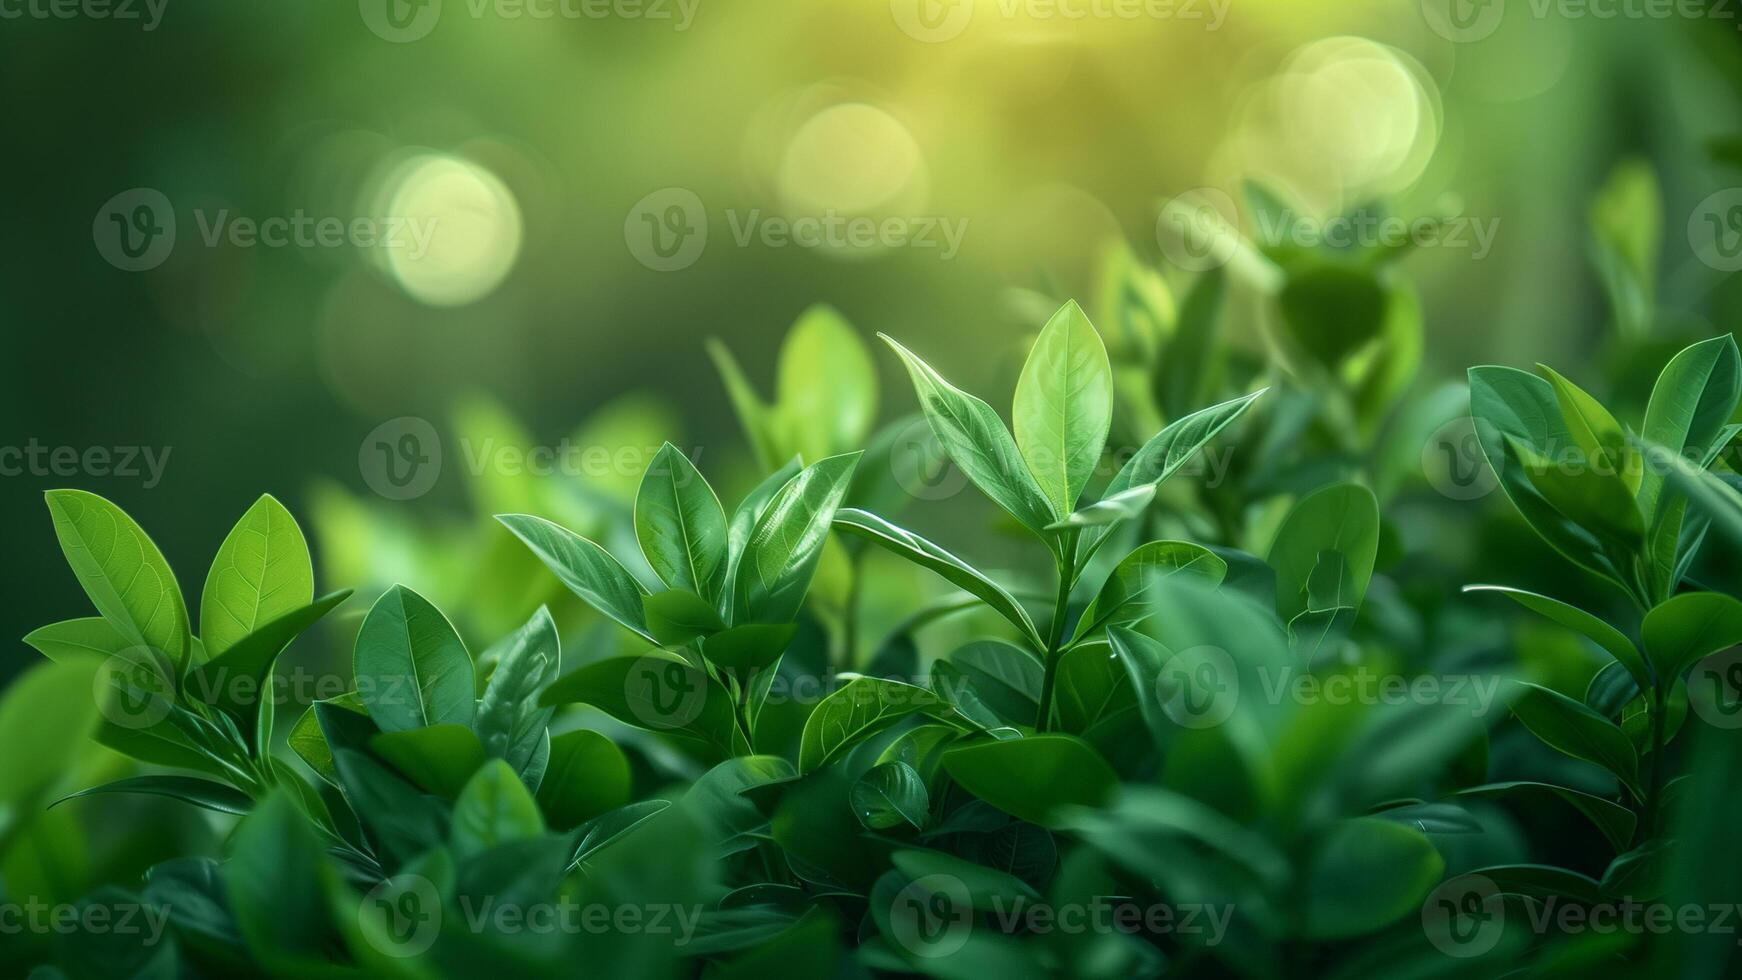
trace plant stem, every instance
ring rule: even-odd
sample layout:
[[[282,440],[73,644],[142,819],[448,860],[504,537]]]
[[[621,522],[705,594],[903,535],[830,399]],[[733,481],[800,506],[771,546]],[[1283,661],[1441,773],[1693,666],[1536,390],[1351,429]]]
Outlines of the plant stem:
[[[1058,587],[1043,666],[1043,680],[1035,728],[1041,734],[1049,730],[1057,669],[1070,592],[1074,579],[1073,556],[1077,534],[1072,533],[1065,538],[1057,555]]]

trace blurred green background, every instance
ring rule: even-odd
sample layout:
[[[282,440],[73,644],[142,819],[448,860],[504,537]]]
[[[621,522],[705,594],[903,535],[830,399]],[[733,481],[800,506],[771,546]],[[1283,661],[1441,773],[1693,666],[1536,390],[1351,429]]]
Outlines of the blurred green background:
[[[6,185],[4,445],[153,448],[163,476],[27,472],[0,479],[9,535],[0,634],[86,613],[86,601],[62,565],[40,491],[79,486],[111,497],[150,529],[192,594],[226,529],[258,493],[272,492],[313,523],[323,588],[346,585],[325,542],[351,502],[428,523],[489,498],[454,444],[428,494],[398,502],[373,494],[358,459],[372,430],[407,415],[452,433],[456,413],[501,405],[535,445],[553,446],[606,405],[618,412],[590,437],[602,445],[672,438],[734,495],[754,473],[702,340],[719,336],[766,392],[780,336],[811,303],[830,303],[863,333],[892,331],[970,390],[1005,391],[1033,322],[1017,288],[1086,296],[1107,243],[1119,240],[1179,281],[1156,233],[1160,203],[1184,191],[1262,177],[1321,214],[1385,195],[1400,215],[1433,212],[1499,222],[1491,253],[1428,247],[1407,261],[1426,311],[1425,385],[1478,362],[1596,364],[1615,330],[1588,247],[1588,203],[1619,160],[1646,160],[1662,181],[1659,303],[1688,335],[1705,335],[1735,301],[1731,277],[1698,261],[1683,230],[1703,199],[1739,180],[1721,145],[1737,127],[1742,64],[1734,10],[1660,19],[1540,16],[1520,2],[1481,40],[1449,40],[1433,8],[1413,0],[1239,0],[1168,7],[1173,16],[1067,18],[991,0],[952,6],[881,2],[676,4],[630,16],[532,16],[517,5],[400,6],[412,27],[395,29],[376,1],[270,5],[173,0],[132,20],[23,15],[0,19]],[[208,245],[201,229],[217,219],[397,217],[435,222],[429,253],[414,261],[380,248]],[[960,249],[739,244],[735,224],[818,212],[965,223]],[[132,273],[104,259],[104,208],[135,187],[160,191],[174,212],[178,238],[160,266]],[[705,248],[685,268],[661,272],[636,257],[644,200],[667,187],[692,192],[709,221]],[[883,420],[912,409],[905,383],[880,352]],[[1256,350],[1262,342],[1236,306],[1226,329]],[[16,641],[0,678],[35,661]]]

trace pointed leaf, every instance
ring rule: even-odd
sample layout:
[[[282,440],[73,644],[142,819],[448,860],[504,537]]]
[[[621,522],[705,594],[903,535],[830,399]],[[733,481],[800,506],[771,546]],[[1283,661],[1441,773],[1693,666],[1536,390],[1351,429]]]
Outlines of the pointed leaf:
[[[636,538],[645,557],[657,576],[671,588],[686,590],[716,601],[724,587],[728,553],[727,524],[722,506],[704,477],[680,451],[666,442],[651,461],[637,493],[634,516]]]
[[[1643,658],[1635,646],[1620,632],[1590,613],[1549,597],[1525,591],[1497,585],[1471,585],[1464,587],[1464,592],[1494,592],[1508,596],[1521,605],[1587,637],[1615,658],[1642,688],[1651,686],[1650,675]]]
[[[271,495],[263,495],[247,510],[222,543],[208,573],[201,599],[200,635],[208,658],[215,658],[266,623],[313,602],[313,567],[304,535],[289,511]]]
[[[827,458],[800,471],[771,498],[745,544],[734,587],[734,623],[791,621],[801,608],[835,512],[847,490],[859,453]]]
[[[529,515],[498,515],[497,519],[524,542],[557,576],[566,586],[600,612],[650,641],[655,641],[646,628],[642,602],[645,591],[621,564],[597,544],[547,520]]]
[[[1668,686],[1689,667],[1707,655],[1742,643],[1742,602],[1720,593],[1700,592],[1674,596],[1650,610],[1645,617],[1641,629],[1643,643],[1661,684]]]
[[[1097,332],[1079,306],[1073,301],[1066,303],[1045,325],[1031,350],[1017,383],[1012,417],[1015,440],[1031,474],[1051,504],[1055,519],[1071,514],[1081,492],[1098,463],[1112,420],[1112,373],[1107,353]]]
[[[537,706],[537,695],[561,674],[561,651],[557,627],[547,608],[541,605],[528,622],[513,634],[498,659],[478,705],[474,728],[486,754],[506,760],[515,771],[524,775],[541,742],[555,710]]]
[[[117,506],[98,495],[78,490],[52,490],[45,494],[59,544],[72,570],[99,613],[133,645],[145,645],[169,657],[179,667],[186,665],[191,634],[185,604],[170,566],[145,532]]]
[[[354,672],[359,692],[371,718],[382,731],[401,731],[441,724],[471,725],[475,712],[475,688],[473,664],[465,646],[444,615],[420,595],[402,586],[394,586],[377,601],[359,628],[353,653]]]

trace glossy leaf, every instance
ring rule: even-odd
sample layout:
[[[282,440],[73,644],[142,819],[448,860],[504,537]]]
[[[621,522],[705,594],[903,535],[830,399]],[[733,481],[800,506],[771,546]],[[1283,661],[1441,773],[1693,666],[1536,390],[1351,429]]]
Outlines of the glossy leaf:
[[[743,548],[742,558],[736,567],[733,623],[791,621],[800,610],[836,510],[847,490],[859,453],[827,458],[802,470],[777,491],[761,514]]]
[[[916,770],[904,762],[895,761],[878,765],[868,770],[854,785],[849,796],[855,816],[869,830],[887,830],[906,823],[916,829],[922,829],[928,820],[929,798],[925,783]]]
[[[706,480],[684,454],[666,442],[649,464],[637,494],[634,515],[635,534],[642,552],[657,576],[672,589],[684,590],[717,602],[725,584],[728,549],[727,520],[722,506]]]
[[[1111,423],[1113,395],[1111,366],[1101,339],[1078,304],[1069,301],[1048,321],[1031,349],[1017,384],[1011,421],[1015,440],[1032,476],[1050,502],[1055,519],[1069,515],[1099,461]]]
[[[731,628],[707,637],[702,643],[702,654],[709,661],[724,668],[740,670],[757,670],[774,665],[790,645],[797,630],[797,624],[748,624]]]
[[[353,667],[360,695],[371,718],[384,731],[401,731],[441,724],[471,725],[475,714],[474,667],[466,648],[444,615],[423,597],[402,586],[394,586],[377,601],[359,628],[353,653]]]
[[[1016,443],[996,411],[984,401],[951,385],[916,355],[892,339],[879,334],[903,360],[932,431],[951,460],[989,498],[1037,535],[1062,515],[1055,514],[1046,492],[1037,484]]]
[[[211,780],[166,774],[130,777],[74,793],[59,800],[55,805],[74,799],[110,794],[133,794],[154,795],[174,799],[217,812],[236,815],[245,814],[251,810],[253,802],[247,795],[229,786]]]
[[[806,721],[800,741],[799,770],[801,774],[809,773],[827,764],[855,745],[915,713],[939,711],[947,706],[936,694],[923,688],[881,678],[852,675],[841,675],[847,682],[819,702]]]
[[[83,617],[43,626],[26,635],[23,641],[37,650],[50,660],[57,662],[100,662],[127,649],[132,643],[103,617]]]
[[[1518,693],[1511,706],[1520,721],[1538,738],[1559,752],[1596,764],[1616,775],[1638,799],[1642,794],[1638,782],[1638,757],[1633,745],[1621,729],[1580,703],[1541,686],[1519,682]]]
[[[484,692],[478,704],[474,728],[485,752],[492,757],[505,759],[516,772],[525,774],[555,712],[537,705],[537,695],[561,674],[561,651],[557,627],[547,608],[542,606],[510,638],[497,659]]]
[[[651,642],[656,642],[647,629],[642,603],[645,591],[621,564],[597,544],[549,521],[528,515],[498,515],[497,519],[524,542],[568,588],[596,609]]]
[[[1721,593],[1698,592],[1674,596],[1650,610],[1645,617],[1641,629],[1643,644],[1660,681],[1666,687],[1697,661],[1710,654],[1742,643],[1742,602]]]
[[[1221,584],[1228,567],[1225,560],[1202,546],[1180,541],[1154,541],[1140,546],[1122,559],[1109,575],[1078,621],[1075,636],[1083,637],[1109,625],[1133,622],[1145,615],[1143,607],[1146,598],[1159,583],[1176,574],[1197,574],[1213,584]]]
[[[1657,380],[1647,407],[1641,438],[1679,455],[1701,458],[1730,419],[1742,394],[1742,361],[1735,339],[1728,334],[1689,346],[1672,358]],[[1640,509],[1648,516],[1656,516],[1664,475],[1654,469],[1646,472],[1639,489]]]
[[[648,630],[662,646],[678,647],[697,639],[726,629],[726,624],[715,605],[695,593],[680,589],[673,589],[644,596],[643,604]]]
[[[1622,633],[1595,616],[1578,608],[1549,597],[1503,586],[1487,585],[1465,586],[1464,592],[1493,592],[1505,595],[1526,608],[1583,635],[1594,642],[1618,661],[1642,688],[1650,685],[1650,674],[1638,649]]]
[[[1111,798],[1119,780],[1109,765],[1081,739],[1066,735],[1039,735],[1020,739],[983,742],[951,749],[943,756],[943,766],[950,776],[972,795],[1016,817],[1046,827],[1058,827],[1067,806],[1101,806]]]

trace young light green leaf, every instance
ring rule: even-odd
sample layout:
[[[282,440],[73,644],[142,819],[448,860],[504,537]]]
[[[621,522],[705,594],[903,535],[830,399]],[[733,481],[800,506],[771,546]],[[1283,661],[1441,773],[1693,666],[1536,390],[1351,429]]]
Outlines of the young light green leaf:
[[[481,853],[503,843],[537,837],[544,833],[544,824],[535,800],[512,768],[503,760],[494,760],[485,764],[464,786],[454,804],[451,832],[451,842],[456,856],[462,859]]]
[[[185,686],[187,692],[204,703],[223,709],[244,724],[255,719],[256,707],[269,703],[256,696],[268,683],[274,663],[288,645],[351,595],[351,590],[345,589],[327,595],[266,622],[231,645],[223,654],[194,668]]]
[[[555,710],[537,707],[537,695],[561,674],[561,651],[557,627],[547,608],[541,605],[528,622],[516,631],[498,659],[478,705],[474,728],[487,755],[506,760],[516,772],[525,775]]]
[[[895,761],[874,766],[856,781],[849,794],[849,801],[856,817],[869,830],[887,830],[906,823],[917,829],[924,829],[929,813],[929,796],[924,781],[913,767],[903,762]]]
[[[935,694],[923,688],[881,678],[841,674],[848,682],[819,702],[805,723],[800,742],[800,774],[810,773],[834,760],[851,747],[914,713],[940,711],[949,706]]]
[[[636,538],[646,559],[660,579],[673,589],[683,589],[717,602],[725,583],[728,548],[727,523],[722,506],[704,477],[681,452],[667,442],[657,453],[645,473],[636,498],[634,520]]]
[[[791,621],[802,605],[835,512],[847,490],[859,453],[830,457],[800,471],[771,498],[745,544],[734,587],[734,623]]]
[[[775,429],[781,453],[795,453],[805,460],[816,461],[861,447],[876,416],[877,376],[869,350],[840,314],[830,306],[818,304],[804,311],[788,333],[780,351],[776,387]]]
[[[23,640],[53,662],[99,662],[127,649],[132,643],[103,617],[84,617],[43,626],[26,635]]]
[[[645,591],[621,564],[597,544],[547,520],[529,515],[498,515],[497,519],[524,542],[566,586],[599,611],[651,642],[657,642],[647,630],[642,602]]]
[[[172,571],[155,544],[137,524],[117,506],[96,494],[77,490],[51,490],[45,494],[59,544],[72,570],[99,613],[132,645],[145,645],[164,654],[180,667],[187,663],[191,636],[187,609]]]
[[[868,539],[889,551],[938,574],[981,600],[1018,628],[1026,640],[1039,649],[1045,646],[1028,614],[1016,599],[983,573],[932,542],[866,511],[844,508],[836,512],[834,525],[837,529]]]
[[[1650,686],[1650,674],[1638,649],[1622,633],[1590,613],[1555,599],[1526,591],[1497,585],[1472,585],[1464,587],[1464,592],[1494,592],[1508,596],[1519,604],[1587,637],[1615,658],[1642,688]]]
[[[1017,383],[1012,416],[1015,440],[1032,476],[1050,502],[1055,520],[1069,515],[1099,460],[1112,421],[1112,369],[1100,337],[1078,305],[1073,301],[1066,303],[1045,325],[1031,350]]]
[[[719,340],[710,338],[706,343],[706,349],[720,375],[728,396],[759,466],[764,469],[771,468],[778,457],[775,442],[773,410],[763,401],[747,378],[730,350]]]
[[[441,724],[471,725],[475,712],[474,668],[468,651],[444,615],[420,595],[402,586],[394,586],[377,601],[359,628],[353,653],[354,673],[370,718],[384,731],[401,731]]]
[[[1602,468],[1619,475],[1631,493],[1636,493],[1640,485],[1642,470],[1637,456],[1632,450],[1621,425],[1600,402],[1547,365],[1538,363],[1538,370],[1553,386],[1564,424],[1573,437],[1575,445],[1584,453],[1586,466]]]
[[[200,610],[200,634],[208,658],[216,658],[262,625],[313,601],[313,570],[308,545],[299,526],[286,508],[271,495],[263,495],[246,511],[219,547],[204,585]]]
[[[878,335],[902,358],[932,431],[951,460],[988,497],[1035,533],[1044,535],[1044,529],[1062,515],[1054,514],[1052,503],[1031,474],[1016,443],[995,410],[984,401],[950,385],[924,361],[888,336]]]
[[[1200,575],[1214,584],[1220,584],[1227,572],[1227,561],[1202,546],[1180,541],[1157,541],[1147,543],[1134,550],[1115,567],[1080,618],[1074,636],[1080,638],[1109,625],[1130,623],[1141,616],[1144,599],[1158,583],[1175,574],[1185,573]]]

